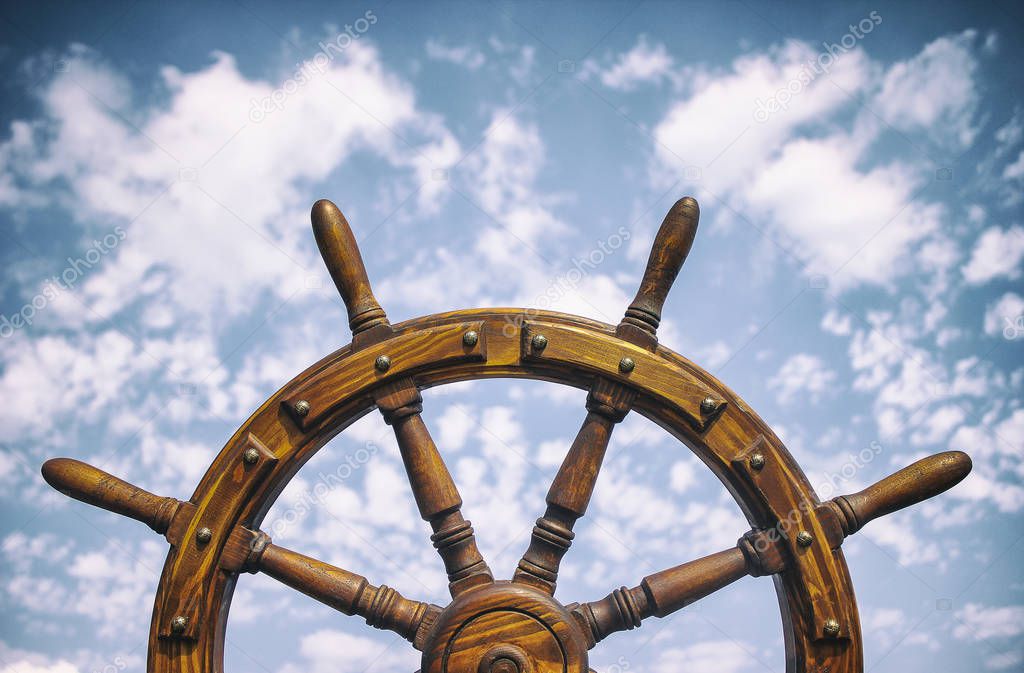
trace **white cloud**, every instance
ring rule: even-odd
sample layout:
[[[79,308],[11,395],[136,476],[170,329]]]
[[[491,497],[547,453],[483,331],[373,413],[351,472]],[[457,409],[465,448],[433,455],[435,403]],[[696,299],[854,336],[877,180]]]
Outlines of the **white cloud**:
[[[955,551],[955,542],[951,542],[942,548],[933,540],[926,540],[918,532],[918,527],[911,522],[912,512],[901,512],[876,519],[866,526],[861,534],[876,544],[889,548],[895,552],[897,562],[902,565],[934,564],[941,569],[945,567]]]
[[[829,309],[822,318],[821,326],[824,331],[839,336],[849,336],[851,333],[851,318],[847,315],[841,315],[836,309]]]
[[[1024,298],[1014,292],[1007,292],[996,301],[986,307],[983,323],[985,333],[991,336],[1010,336],[1014,338],[1024,337],[1021,328],[1024,315]]]
[[[302,637],[299,652],[304,660],[302,665],[288,664],[282,669],[282,673],[373,673],[396,670],[414,670],[417,665],[418,655],[403,643],[397,645],[337,630],[322,629]]]
[[[429,179],[433,168],[453,162],[459,146],[437,117],[418,107],[410,86],[384,69],[375,48],[364,40],[353,44],[320,75],[307,80],[257,123],[250,118],[253,103],[272,94],[273,83],[245,78],[231,55],[216,53],[212,64],[189,73],[168,66],[160,72],[169,100],[158,108],[132,108],[133,92],[126,78],[83,47],[73,48],[68,71],[58,74],[40,95],[47,117],[34,123],[31,148],[3,167],[36,190],[50,188],[54,201],[72,203],[79,222],[122,222],[128,235],[109,260],[91,272],[78,292],[90,311],[67,301],[60,321],[94,322],[160,290],[162,301],[173,300],[177,315],[230,316],[249,310],[262,291],[287,299],[299,286],[312,263],[306,226],[293,226],[294,216],[309,207],[296,183],[322,179],[358,149],[382,156],[396,171],[396,182],[423,183],[417,202],[426,211],[436,208],[445,185]],[[358,100],[343,98],[337,89],[358,93]],[[414,140],[414,148],[398,137],[397,131]],[[136,131],[122,119],[138,119]],[[25,139],[11,139],[23,147]]]
[[[829,368],[822,359],[817,356],[801,353],[792,356],[785,361],[776,374],[768,382],[769,387],[777,392],[782,403],[792,402],[798,395],[804,395],[807,401],[816,401],[833,388],[837,377],[836,373]]]
[[[471,430],[475,424],[470,408],[463,404],[452,404],[447,406],[438,421],[439,435],[438,443],[442,451],[450,451],[454,452],[462,449]]]
[[[674,647],[663,650],[657,659],[657,663],[653,668],[657,670],[684,670],[694,673],[737,673],[748,669],[755,648],[749,644],[734,640],[722,640],[706,641],[683,647]]]
[[[670,485],[673,490],[679,493],[684,493],[697,482],[696,475],[696,470],[694,462],[689,460],[685,461],[678,461],[673,464],[670,471]]]
[[[41,664],[23,660],[18,660],[0,667],[0,673],[78,673],[79,669],[68,661],[60,660],[51,664]]]
[[[435,39],[429,39],[426,44],[426,53],[431,59],[448,62],[465,67],[470,70],[477,70],[486,63],[486,58],[482,52],[474,47],[468,45],[458,46],[449,46]]]
[[[881,284],[907,266],[907,258],[915,243],[939,227],[940,208],[914,202],[913,194],[921,179],[906,166],[893,164],[864,172],[856,168],[859,156],[850,139],[840,135],[824,140],[795,140],[786,145],[776,160],[765,166],[751,186],[748,195],[751,205],[776,221],[788,239],[793,241],[797,254],[806,261],[805,273],[832,275],[830,282],[840,288],[862,283]]]
[[[969,603],[955,613],[959,624],[953,629],[953,635],[960,640],[976,641],[997,638],[1015,638],[1024,632],[1024,606],[1019,605],[1003,606],[988,606],[976,603]]]
[[[1021,277],[1021,263],[1024,258],[1024,228],[1016,225],[1005,230],[995,227],[991,227],[983,232],[979,237],[971,254],[970,260],[963,270],[963,276],[969,284],[982,284],[997,278],[1004,277],[1012,280]]]
[[[631,90],[641,83],[657,83],[671,74],[674,62],[664,45],[660,43],[649,45],[645,37],[641,37],[633,48],[619,56],[615,63],[600,74],[601,83],[610,88],[626,91]]]
[[[917,264],[935,267],[936,257],[932,248],[918,261],[913,257],[917,247],[938,229],[945,210],[916,196],[928,173],[914,163],[897,160],[871,165],[866,154],[884,130],[876,118],[853,105],[855,96],[872,93],[882,67],[856,48],[840,56],[828,74],[811,80],[780,109],[760,123],[755,114],[759,102],[783,90],[815,52],[808,44],[791,41],[764,54],[750,54],[737,59],[727,73],[696,71],[691,78],[690,95],[672,105],[654,130],[656,164],[651,170],[657,188],[686,175],[687,166],[701,168],[699,186],[707,189],[718,199],[728,199],[734,213],[720,214],[720,220],[733,225],[746,218],[769,225],[774,240],[801,260],[803,274],[829,276],[830,287],[842,290],[865,284],[882,286],[911,272]],[[945,52],[944,43],[933,43],[922,52],[922,67],[905,65],[890,72],[891,88],[907,87],[917,77],[932,77],[935,52]],[[972,68],[963,71],[964,98],[973,96]],[[826,132],[803,138],[807,131],[823,125]],[[954,109],[968,117],[967,102]],[[777,255],[779,249],[769,246],[763,256]],[[936,111],[944,119],[955,110]],[[938,259],[946,265],[951,263],[946,254]],[[961,38],[947,38],[960,48]],[[852,112],[852,123],[842,120]]]
[[[974,82],[977,62],[971,50],[976,37],[975,31],[969,30],[957,35],[938,38],[930,43],[918,54],[908,60],[894,64],[887,72],[881,88],[871,105],[894,127],[907,131],[922,131],[932,136],[946,139],[961,147],[967,147],[972,143],[978,129],[972,122],[979,98]]]
[[[1003,178],[1007,180],[1016,180],[1024,177],[1024,150],[1022,150],[1015,161],[1005,166],[1002,175]]]

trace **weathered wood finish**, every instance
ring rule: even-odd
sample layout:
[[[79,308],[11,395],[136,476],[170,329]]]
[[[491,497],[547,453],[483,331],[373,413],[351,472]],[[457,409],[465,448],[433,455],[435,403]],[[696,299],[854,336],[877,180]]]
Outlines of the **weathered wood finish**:
[[[477,547],[472,526],[461,514],[462,499],[421,417],[422,397],[410,378],[382,387],[375,396],[376,403],[387,423],[393,426],[415,499],[422,518],[430,523],[434,533],[431,540],[443,560],[449,579],[449,587],[453,597],[473,587],[493,582],[492,574]]]
[[[614,426],[628,414],[635,396],[633,388],[597,375],[588,394],[586,417],[547,494],[547,509],[533,529],[530,545],[518,565],[512,580],[531,585],[553,595],[556,587],[559,566],[574,537],[573,526],[585,513],[594,489]],[[666,216],[655,238],[644,275],[636,296],[615,331],[618,337],[637,346],[652,349],[657,345],[656,331],[659,325],[664,301],[692,246],[699,220],[699,209],[694,199],[687,197],[676,202]],[[547,335],[539,334],[545,341],[540,345],[530,342],[530,350],[542,355],[546,347]],[[630,360],[620,359],[619,370],[628,374],[632,369],[627,364]]]
[[[360,615],[371,627],[395,631],[409,642],[416,642],[416,637],[422,626],[430,624],[440,612],[441,608],[435,605],[409,600],[388,586],[375,587],[361,576],[278,546],[269,543],[252,562],[251,572],[262,572],[347,615]]]
[[[73,497],[137,519],[164,533],[171,546],[156,596],[149,646],[149,673],[219,673],[222,668],[224,630],[235,580],[243,572],[264,572],[346,614],[362,616],[371,625],[396,631],[423,651],[423,673],[538,673],[588,670],[587,649],[615,631],[636,627],[646,617],[662,617],[744,576],[772,575],[780,597],[789,673],[858,673],[863,670],[859,625],[851,581],[840,547],[843,539],[875,517],[935,495],[957,483],[971,469],[968,457],[956,451],[926,459],[859,493],[821,503],[795,461],[768,426],[729,389],[690,361],[657,344],[655,333],[664,297],[692,242],[697,220],[696,202],[684,198],[674,206],[660,232],[640,292],[619,328],[573,316],[516,309],[469,310],[430,316],[392,326],[374,298],[348,225],[332,203],[320,202],[313,208],[314,229],[326,262],[349,310],[354,342],[311,366],[265,402],[226,443],[188,502],[155,496],[79,462],[56,458],[42,468],[48,482]],[[686,444],[715,473],[737,501],[753,528],[733,548],[648,576],[632,589],[620,588],[602,600],[565,607],[551,597],[573,524],[586,510],[613,425],[631,409],[651,419]],[[421,418],[421,389],[458,381],[498,377],[533,378],[589,390],[587,418],[548,494],[545,522],[558,531],[527,550],[514,582],[494,582],[460,511],[461,498]],[[433,538],[450,576],[453,601],[445,608],[411,600],[353,573],[273,545],[257,526],[277,496],[302,465],[333,436],[376,406],[394,428],[419,511],[436,533]],[[532,336],[544,334],[547,347],[533,348]],[[374,366],[380,354],[391,358],[391,367]],[[622,358],[631,358],[635,366],[621,367]]]
[[[702,598],[746,576],[756,577],[780,572],[786,567],[780,544],[765,531],[751,531],[738,541],[737,546],[645,577],[639,586],[629,589],[622,587],[614,591],[602,600],[571,607],[573,615],[583,625],[591,648],[612,633],[639,627],[643,619],[650,617],[665,617]]]

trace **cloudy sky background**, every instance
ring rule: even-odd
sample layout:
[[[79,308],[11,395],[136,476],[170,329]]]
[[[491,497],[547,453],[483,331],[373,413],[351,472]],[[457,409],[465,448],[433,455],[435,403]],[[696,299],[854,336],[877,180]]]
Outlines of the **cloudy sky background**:
[[[186,498],[230,434],[269,395],[309,364],[350,340],[344,313],[309,234],[308,208],[319,197],[334,199],[351,221],[379,297],[393,321],[445,310],[495,304],[552,308],[616,323],[635,289],[655,230],[675,198],[692,193],[703,206],[697,243],[666,305],[661,341],[720,376],[772,425],[824,496],[857,490],[921,456],[950,448],[966,449],[976,462],[969,480],[936,501],[873,523],[844,546],[855,579],[869,671],[1016,671],[1024,665],[1024,486],[1022,389],[1024,116],[1020,8],[999,3],[965,6],[658,4],[264,5],[226,2],[203,8],[177,5],[5,6],[0,12],[2,320],[0,327],[0,555],[0,672],[143,671],[151,603],[167,545],[143,526],[66,500],[41,482],[39,465],[57,454],[84,459],[157,493]],[[747,527],[736,504],[684,447],[644,419],[631,417],[616,431],[595,500],[566,559],[558,598],[590,601],[659,569],[732,545]],[[424,413],[456,478],[490,567],[507,578],[525,547],[548,484],[583,416],[583,393],[539,382],[486,382],[426,391]],[[334,441],[301,471],[264,522],[278,542],[388,584],[417,599],[446,602],[444,575],[413,504],[389,428],[371,414]],[[228,627],[227,670],[236,673],[413,671],[419,660],[403,640],[326,609],[263,577],[240,579]],[[607,639],[592,655],[597,671],[784,671],[780,618],[770,580],[746,579],[674,616]],[[301,507],[318,480],[369,446],[373,456],[311,510]],[[576,285],[564,282],[574,263],[618,236],[629,237]]]

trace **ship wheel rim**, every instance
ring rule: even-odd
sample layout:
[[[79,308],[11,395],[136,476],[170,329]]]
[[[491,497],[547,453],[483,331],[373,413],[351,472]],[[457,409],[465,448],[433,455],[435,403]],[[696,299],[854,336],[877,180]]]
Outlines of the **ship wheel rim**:
[[[376,407],[369,393],[389,377],[374,375],[323,411],[301,418],[293,412],[295,396],[312,382],[348,371],[357,358],[363,360],[404,340],[409,342],[427,337],[454,339],[469,331],[478,331],[479,341],[471,350],[486,351],[485,358],[452,347],[450,359],[401,370],[401,358],[393,376],[412,376],[422,389],[469,380],[504,378],[541,380],[586,390],[596,375],[616,377],[614,362],[584,367],[542,353],[528,359],[528,335],[547,332],[555,339],[565,336],[636,357],[636,372],[618,373],[620,379],[638,392],[632,408],[682,442],[707,465],[729,492],[754,528],[767,528],[780,520],[779,512],[795,512],[793,497],[805,505],[799,525],[825,537],[812,508],[820,502],[801,468],[766,423],[719,379],[681,355],[660,345],[651,352],[616,337],[614,326],[573,315],[520,308],[462,310],[419,317],[394,326],[394,335],[367,349],[344,346],[303,371],[266,400],[235,432],[201,479],[191,499],[198,509],[189,526],[197,528],[207,520],[218,489],[237,487],[228,477],[250,438],[255,437],[276,461],[238,510],[220,523],[230,529],[240,525],[256,529],[289,481],[329,440]],[[822,545],[793,552],[797,561],[773,577],[781,611],[788,673],[802,673],[824,665],[833,673],[862,670],[861,634],[852,582],[842,551]],[[170,549],[157,590],[150,632],[148,672],[153,673],[222,673],[226,622],[238,574],[219,570],[219,554],[210,554],[199,570],[204,591],[199,616],[201,625],[195,641],[166,638],[166,623],[174,617],[165,599],[184,573],[198,571],[181,563],[177,549]],[[745,456],[754,451],[768,456],[772,473],[783,485],[770,494],[754,485],[758,479]],[[655,364],[680,379],[653,389],[639,373]],[[700,422],[700,392],[717,400],[718,412]],[[717,414],[728,415],[740,430],[728,437],[720,437]],[[685,405],[665,399],[667,387],[687,388]],[[842,637],[821,633],[823,622],[841,618]],[[839,605],[846,611],[843,615],[824,614],[820,608]],[[814,598],[823,589],[832,593],[825,602]]]

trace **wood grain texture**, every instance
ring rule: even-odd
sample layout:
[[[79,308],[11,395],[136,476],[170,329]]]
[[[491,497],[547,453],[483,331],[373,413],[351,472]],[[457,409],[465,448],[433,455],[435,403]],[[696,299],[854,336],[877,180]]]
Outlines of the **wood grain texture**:
[[[413,335],[395,335],[389,339],[365,346],[352,352],[343,367],[325,367],[311,375],[304,384],[290,391],[281,405],[300,429],[307,432],[313,430],[338,411],[337,405],[349,400],[352,396],[375,386],[414,376],[426,367],[435,368],[482,360],[488,357],[486,337],[480,336],[476,345],[466,347],[462,336],[471,330],[483,335],[483,323],[479,321],[468,321],[463,323],[441,325]],[[376,358],[387,355],[391,363],[388,370],[382,372],[375,367]],[[302,417],[294,414],[295,404],[301,400],[309,404],[309,412]]]
[[[708,595],[746,576],[759,576],[779,573],[785,565],[778,543],[763,531],[751,531],[738,541],[735,547],[649,575],[633,588],[620,587],[601,600],[571,607],[573,615],[584,628],[591,648],[610,634],[639,627],[644,619],[651,617],[663,618]]]
[[[959,451],[949,451],[923,458],[857,493],[838,497],[834,500],[844,515],[844,531],[846,535],[855,533],[872,520],[879,517],[913,505],[940,494],[956,485],[968,475],[972,468],[972,461],[966,453]]]
[[[481,662],[485,662],[483,673],[498,673],[520,670],[524,673],[585,673],[588,669],[587,650],[584,637],[577,623],[562,606],[547,595],[527,586],[506,582],[496,582],[461,595],[438,616],[435,629],[423,647],[422,673],[480,673]],[[514,663],[503,665],[503,657]]]
[[[371,627],[394,631],[410,642],[415,642],[417,634],[423,625],[432,623],[441,610],[439,606],[408,600],[389,586],[372,586],[366,578],[276,545],[268,544],[252,562],[252,570],[262,572],[303,593],[347,615],[360,615]]]
[[[638,331],[653,337],[660,323],[663,306],[669,291],[691,249],[698,226],[700,210],[696,200],[691,197],[684,197],[674,204],[664,219],[655,238],[639,289],[617,331],[619,336],[627,339]]]
[[[375,401],[386,422],[393,427],[413,494],[422,518],[430,524],[434,533],[430,538],[444,563],[448,577],[451,594],[455,596],[473,587],[493,582],[493,577],[477,546],[472,526],[461,514],[462,499],[448,470],[422,419],[422,398],[412,379],[403,379],[383,386],[375,393]]]
[[[362,258],[352,231],[346,219],[336,205],[327,200],[319,200],[312,206],[311,217],[314,236],[322,257],[337,288],[347,308],[350,328],[355,336],[376,326],[389,326],[385,312],[374,297]]]
[[[587,397],[587,415],[554,479],[546,497],[547,509],[533,529],[530,544],[517,567],[512,581],[529,584],[552,595],[556,589],[559,567],[574,538],[573,526],[585,513],[594,489],[615,424],[621,422],[630,410],[636,393],[630,386],[596,375]],[[675,204],[666,217],[654,241],[645,272],[636,296],[616,330],[617,337],[642,348],[653,349],[657,343],[656,332],[660,322],[660,313],[667,295],[691,248],[699,219],[699,209],[695,200],[687,196]],[[632,372],[633,361],[624,355],[619,362],[619,371],[628,375]],[[524,342],[529,353],[543,354],[547,346]],[[547,336],[538,333],[546,345]]]
[[[157,496],[81,461],[68,458],[56,458],[44,462],[41,472],[48,484],[68,496],[91,505],[143,522],[160,534],[166,533],[181,503],[174,498]]]
[[[721,479],[756,530],[775,530],[796,506],[817,543],[805,548],[794,548],[792,533],[778,537],[785,568],[773,577],[780,596],[789,673],[856,673],[863,669],[859,625],[850,577],[841,550],[830,546],[828,516],[836,526],[835,511],[819,501],[796,462],[766,424],[729,389],[688,360],[660,346],[648,350],[616,337],[614,327],[574,316],[517,309],[486,309],[435,315],[396,325],[387,337],[359,348],[345,347],[308,368],[265,402],[228,442],[203,477],[189,502],[180,503],[165,532],[172,545],[157,591],[149,647],[150,673],[218,673],[222,668],[224,630],[233,587],[246,562],[238,526],[253,531],[288,481],[329,439],[374,407],[391,379],[363,375],[355,366],[371,351],[407,341],[425,343],[414,377],[417,389],[465,380],[505,377],[541,379],[588,390],[599,376],[635,392],[632,408],[679,438]],[[478,658],[500,668],[523,642],[543,653],[542,634],[523,619],[544,625],[565,653],[576,647],[571,670],[586,670],[586,637],[582,624],[547,594],[525,585],[496,582],[464,592],[439,614],[424,637],[424,671],[460,659],[444,658],[444,651],[472,653],[459,666]],[[640,586],[644,596],[659,612],[677,606],[709,585],[678,569]],[[163,637],[160,630],[174,616],[169,607],[180,586],[200,587],[199,621],[202,625],[194,639]],[[486,357],[451,359],[448,341],[435,339],[440,329],[456,334],[468,324],[479,325],[480,340],[487,343]],[[215,522],[224,538],[204,562],[182,563],[177,547],[187,547],[198,525]],[[301,426],[285,408],[300,390],[321,395],[322,410],[314,423]],[[263,445],[266,471],[259,479],[248,480],[239,470],[240,453],[251,436]],[[712,585],[739,573],[739,558],[732,550],[708,563]],[[524,351],[523,342],[536,329],[549,335],[549,345],[542,356]],[[722,412],[711,422],[700,417],[699,401],[710,394],[723,402]],[[826,637],[819,616],[833,613],[847,619],[838,637]],[[311,387],[313,381],[344,382],[346,370],[361,377],[357,385]],[[637,368],[627,375],[617,369],[623,353],[635,358]],[[768,464],[752,472],[751,450],[763,452]],[[483,612],[516,612],[493,622],[475,620]],[[451,641],[463,624],[470,639]],[[80,491],[95,500],[98,491],[87,485]],[[126,513],[143,514],[134,504],[122,507]],[[888,494],[878,513],[896,501]],[[355,586],[348,575],[340,575],[342,585]],[[489,598],[470,609],[472,602],[485,595]]]

